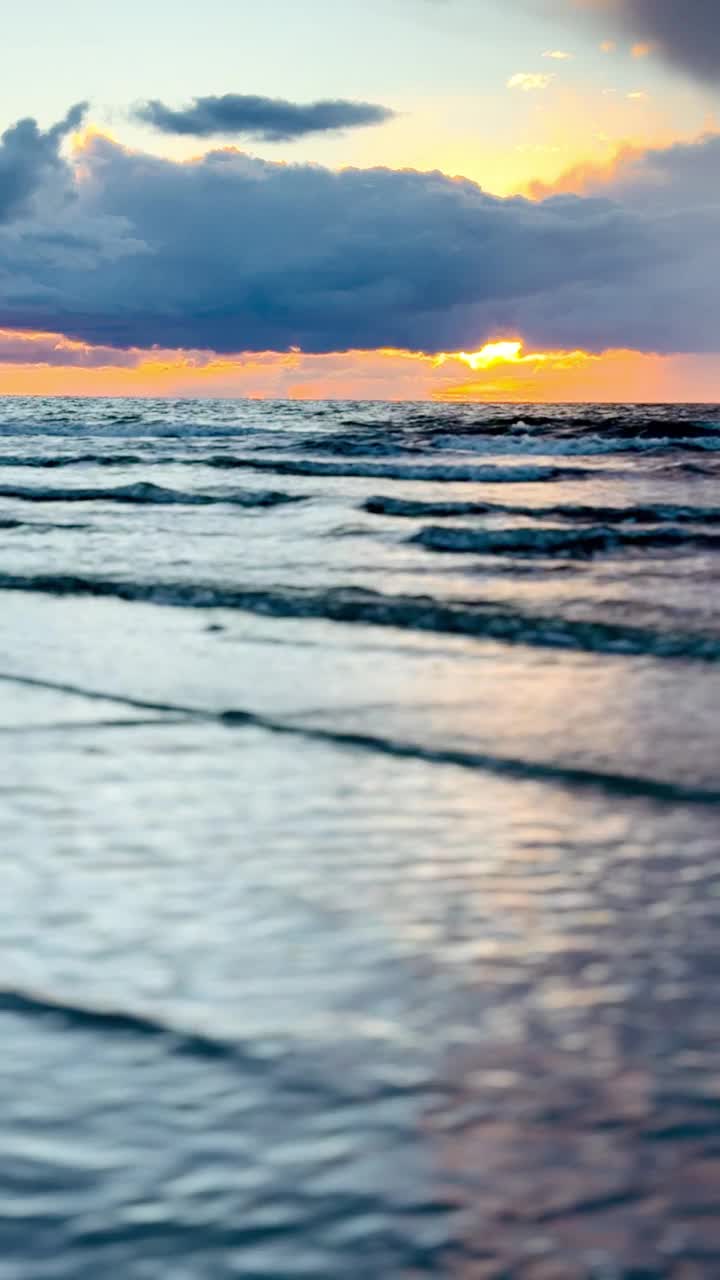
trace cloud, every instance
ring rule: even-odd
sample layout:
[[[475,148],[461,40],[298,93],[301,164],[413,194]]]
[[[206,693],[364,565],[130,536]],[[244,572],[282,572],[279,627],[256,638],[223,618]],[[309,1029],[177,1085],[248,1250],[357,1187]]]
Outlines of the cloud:
[[[561,50],[547,50],[541,55],[545,58],[560,61],[571,60],[574,56],[572,53]]]
[[[205,137],[229,136],[250,138],[268,142],[288,141],[311,134],[380,124],[394,118],[394,111],[373,103],[339,100],[327,100],[304,104],[250,95],[227,94],[223,96],[196,97],[188,107],[174,110],[156,98],[139,105],[131,112],[134,118],[166,134]]]
[[[70,163],[58,157],[51,181],[37,186],[31,208],[18,206],[0,230],[0,327],[60,332],[79,342],[113,348],[187,348],[225,352],[301,349],[306,352],[385,348],[432,352],[477,349],[490,339],[523,335],[534,350],[623,347],[663,351],[720,350],[720,297],[715,285],[720,263],[720,139],[711,137],[688,147],[647,153],[581,197],[561,193],[540,201],[490,196],[472,181],[431,173],[382,169],[332,171],[317,165],[271,163],[227,147],[188,163],[128,150],[102,137],[90,136]]]
[[[720,133],[711,133],[693,141],[678,142],[669,146],[643,150],[628,148],[623,153],[611,186],[614,197],[629,208],[657,207],[667,221],[685,216],[689,223],[699,218],[714,224],[716,219],[720,220]],[[601,183],[587,185],[588,193],[599,194]],[[703,242],[697,248],[702,255],[708,246]],[[707,255],[707,263],[710,270],[711,254]],[[694,246],[688,244],[689,257]],[[678,220],[678,233],[683,230]]]
[[[611,23],[619,34],[626,34],[637,43],[636,48],[648,45],[670,63],[700,79],[716,84],[720,73],[720,5],[717,0],[640,0],[564,0],[566,9],[589,11],[606,26]]]
[[[507,88],[512,89],[519,89],[525,92],[543,90],[547,89],[555,78],[553,74],[535,73],[516,73],[509,78],[507,82]]]
[[[33,118],[22,119],[4,132],[0,138],[0,223],[27,208],[39,188],[54,176],[61,176],[66,172],[60,157],[60,147],[65,137],[82,123],[88,104],[81,103],[73,106],[62,120],[46,132],[42,132]]]
[[[133,350],[122,350],[110,347],[95,346],[72,340],[59,333],[27,332],[0,329],[0,365],[13,364],[77,369],[114,368],[135,368],[142,360],[144,354]]]

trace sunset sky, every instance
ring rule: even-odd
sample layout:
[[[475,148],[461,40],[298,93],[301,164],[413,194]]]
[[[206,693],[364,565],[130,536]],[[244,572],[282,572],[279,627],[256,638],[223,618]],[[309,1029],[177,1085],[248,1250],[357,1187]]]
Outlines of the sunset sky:
[[[0,393],[519,400],[720,400],[720,7],[712,0],[453,0],[273,0],[208,0],[200,7],[132,0],[110,9],[94,0],[38,0],[5,18],[0,125]]]

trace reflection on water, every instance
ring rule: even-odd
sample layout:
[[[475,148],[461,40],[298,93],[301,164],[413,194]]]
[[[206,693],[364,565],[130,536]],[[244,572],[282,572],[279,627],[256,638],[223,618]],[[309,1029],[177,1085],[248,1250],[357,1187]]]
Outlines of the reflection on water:
[[[720,910],[715,812],[626,802],[613,814],[603,796],[480,777],[465,772],[272,740],[267,734],[160,725],[77,730],[71,737],[19,734],[8,778],[13,797],[1,831],[11,874],[1,920],[6,956],[5,985],[24,999],[0,997],[9,1048],[0,1080],[6,1151],[15,1152],[17,1188],[6,1199],[5,1239],[12,1256],[24,1256],[13,1215],[32,1223],[37,1276],[88,1274],[114,1266],[140,1277],[171,1262],[193,1275],[329,1275],[404,1274],[542,1276],[548,1260],[580,1275],[630,1274],[632,1265],[672,1276],[676,1258],[718,1259],[713,1194],[717,1172],[719,1055],[711,993]]]
[[[678,409],[550,411],[404,406],[207,406],[121,406],[8,402],[0,416],[0,696],[2,893],[0,897],[0,1280],[227,1280],[324,1280],[435,1276],[466,1280],[713,1280],[720,1275],[720,1039],[718,1035],[720,626],[711,590],[717,552],[699,539],[715,527],[717,414]],[[600,554],[536,554],[545,528],[564,519],[566,527],[674,528],[672,547],[613,536]],[[532,547],[442,555],[409,539],[440,519],[461,530],[530,529]],[[304,501],[247,508],[237,495],[262,487]],[[471,514],[431,516],[416,504],[472,503]],[[229,499],[193,505],[170,502],[169,492]],[[591,514],[521,515],[581,503]],[[112,485],[143,501],[87,496]],[[483,483],[457,477],[467,467],[485,467]],[[405,478],[432,459],[433,478]],[[381,489],[396,511],[372,509]]]

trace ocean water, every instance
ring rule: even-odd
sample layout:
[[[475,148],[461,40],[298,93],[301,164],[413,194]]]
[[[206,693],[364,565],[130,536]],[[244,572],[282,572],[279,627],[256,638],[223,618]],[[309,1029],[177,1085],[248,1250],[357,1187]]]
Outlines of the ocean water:
[[[332,1280],[433,1276],[467,1280],[713,1280],[720,1272],[720,410],[705,406],[468,406],[4,399],[0,404],[0,836],[3,876],[0,910],[0,1280]]]

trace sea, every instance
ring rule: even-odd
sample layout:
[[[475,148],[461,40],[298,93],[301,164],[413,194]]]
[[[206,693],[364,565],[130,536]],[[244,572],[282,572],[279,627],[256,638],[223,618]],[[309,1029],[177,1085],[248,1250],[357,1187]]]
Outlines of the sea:
[[[718,406],[526,405],[6,398],[0,401],[0,1280],[714,1280],[720,1270],[720,413]]]

